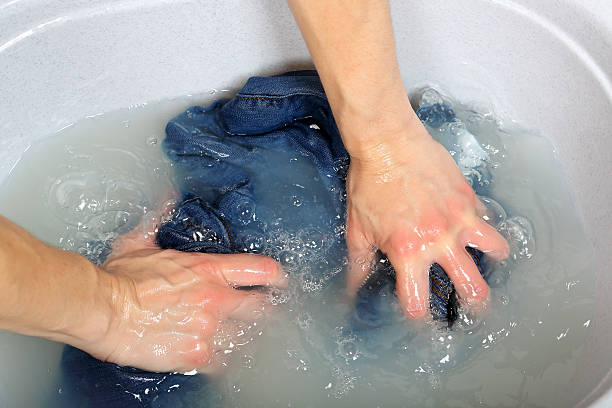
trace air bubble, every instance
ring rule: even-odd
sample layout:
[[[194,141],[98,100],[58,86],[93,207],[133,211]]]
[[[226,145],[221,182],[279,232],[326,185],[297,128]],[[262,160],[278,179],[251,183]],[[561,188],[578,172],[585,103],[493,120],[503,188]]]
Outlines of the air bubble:
[[[346,337],[337,340],[337,351],[345,360],[349,361],[353,361],[357,360],[360,356],[359,348],[356,342],[356,337]]]
[[[511,250],[511,256],[515,259],[530,259],[534,255],[535,247],[533,228],[529,220],[520,216],[514,216],[501,223],[499,230],[509,242]]]
[[[296,264],[298,260],[298,256],[299,256],[296,252],[290,251],[284,251],[280,253],[279,258],[279,262],[283,265],[288,266],[292,266]]]
[[[155,146],[158,144],[159,140],[157,136],[153,135],[152,135],[148,137],[146,141],[146,144],[150,146]]]
[[[498,202],[491,198],[483,196],[478,196],[479,200],[483,203],[486,208],[486,212],[482,216],[483,220],[492,226],[497,227],[505,221],[507,217],[506,212],[502,206]]]
[[[312,316],[309,313],[305,312],[301,312],[298,316],[297,321],[299,326],[302,330],[306,330],[312,327],[314,320]]]
[[[298,207],[300,207],[301,206],[303,202],[302,198],[297,195],[293,195],[291,198],[291,202],[293,206]]]

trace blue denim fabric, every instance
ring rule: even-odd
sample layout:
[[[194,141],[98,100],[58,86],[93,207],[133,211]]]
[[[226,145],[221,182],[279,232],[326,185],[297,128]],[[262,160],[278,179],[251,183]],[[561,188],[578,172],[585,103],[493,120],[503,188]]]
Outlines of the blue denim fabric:
[[[175,165],[181,185],[182,198],[172,219],[160,226],[157,237],[159,247],[191,252],[225,253],[248,252],[269,253],[262,238],[278,233],[284,226],[274,222],[274,214],[282,210],[267,198],[259,195],[260,183],[272,183],[278,175],[274,164],[268,166],[270,152],[281,152],[302,157],[312,163],[327,197],[306,202],[310,225],[292,225],[305,231],[315,223],[318,230],[331,233],[344,223],[345,208],[342,197],[349,157],[343,145],[320,81],[315,71],[301,71],[268,78],[252,77],[233,99],[217,101],[208,107],[191,107],[168,123],[163,148]],[[62,400],[69,406],[102,407],[173,407],[188,406],[194,395],[211,406],[219,405],[219,398],[204,377],[144,372],[132,368],[101,362],[78,350],[67,347],[62,358]],[[378,296],[383,292],[393,296],[395,289],[395,272],[383,254],[379,252],[378,270],[359,290],[356,306],[350,320],[353,324],[352,333],[374,333],[368,340],[372,345],[390,343],[388,338],[376,338],[377,328],[391,323],[392,319],[388,302],[389,296]],[[430,268],[431,308],[433,317],[451,325],[456,316],[456,298],[451,281],[440,266],[436,264]],[[426,124],[438,126],[453,120],[455,115],[451,107],[443,103],[423,107],[418,115]],[[339,237],[335,242],[318,251],[329,251],[334,259],[345,250],[343,240]],[[482,274],[486,273],[480,265],[481,252],[469,250]],[[279,185],[279,194],[286,193],[287,186]]]
[[[190,376],[179,374],[147,372],[130,367],[125,367],[97,360],[80,350],[67,346],[63,352],[61,366],[62,375],[59,398],[55,398],[53,407],[122,408],[140,407],[161,408],[185,408],[193,406],[194,401],[206,402],[206,407],[216,407],[221,406],[221,401],[213,386],[203,377],[198,375]]]
[[[249,214],[254,214],[267,204],[254,194],[254,182],[249,174],[267,174],[268,179],[275,178],[274,169],[266,168],[261,156],[261,149],[278,150],[304,156],[311,160],[327,190],[344,191],[345,170],[349,157],[344,148],[321,84],[315,71],[301,71],[274,77],[252,77],[232,100],[215,102],[209,108],[193,107],[169,122],[166,129],[167,136],[163,145],[168,155],[174,162],[184,181],[182,186],[184,199],[175,218],[160,227],[156,242],[163,248],[171,248],[187,251],[199,251],[202,245],[201,235],[209,236],[213,244],[221,237],[227,237],[225,249],[230,252],[249,252],[249,248],[240,241],[245,229],[236,208],[247,209]],[[452,283],[441,267],[436,264],[430,268],[431,310],[434,318],[452,323],[455,317],[455,297]],[[366,282],[359,293],[356,312],[363,314],[371,327],[384,320],[383,313],[379,313],[375,294],[380,284]],[[433,127],[455,120],[455,112],[448,104],[436,101],[421,107],[417,112],[423,122]],[[342,223],[345,209],[341,206],[332,209],[320,207],[321,217]],[[373,280],[390,275],[390,284],[394,284],[393,268],[389,267],[373,275]],[[249,223],[248,235],[265,233],[260,225]],[[470,250],[475,260],[479,261],[482,254],[477,251]],[[193,234],[200,230],[200,236]]]
[[[172,222],[167,223],[158,231],[157,242],[165,249],[171,248],[186,252],[218,253],[227,254],[234,252],[234,244],[228,229],[216,211],[200,198],[191,194],[187,194],[182,202],[178,207]]]

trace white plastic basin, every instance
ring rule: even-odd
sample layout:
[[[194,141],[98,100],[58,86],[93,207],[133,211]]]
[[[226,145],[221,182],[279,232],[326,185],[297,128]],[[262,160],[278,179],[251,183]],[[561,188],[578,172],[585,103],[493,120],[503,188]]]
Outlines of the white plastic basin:
[[[612,406],[610,337],[612,333],[612,313],[608,304],[612,286],[612,212],[612,159],[612,2],[601,0],[399,0],[391,2],[402,73],[408,90],[433,82],[464,100],[494,104],[498,112],[544,134],[554,142],[574,192],[588,234],[597,255],[597,306],[593,313],[593,326],[571,386],[572,396],[566,406]],[[197,0],[0,0],[0,182],[4,178],[30,144],[85,116],[145,102],[221,88],[236,88],[251,74],[270,74],[297,67],[310,66],[310,57],[285,3],[281,0],[226,0],[222,2]],[[31,393],[16,390],[15,383],[36,370],[41,358],[47,358],[39,344],[14,335],[0,334],[0,407],[16,404],[10,394],[19,393],[20,406],[27,406]]]

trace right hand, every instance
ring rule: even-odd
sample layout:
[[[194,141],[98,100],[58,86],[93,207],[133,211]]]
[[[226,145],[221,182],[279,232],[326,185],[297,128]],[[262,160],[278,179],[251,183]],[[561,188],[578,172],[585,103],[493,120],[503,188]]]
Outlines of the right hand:
[[[486,223],[480,216],[484,209],[449,153],[430,135],[406,102],[405,117],[410,119],[395,132],[382,131],[367,138],[374,141],[374,146],[359,157],[352,157],[347,180],[347,243],[351,260],[348,278],[348,290],[351,295],[355,294],[370,274],[374,260],[374,247],[386,254],[397,273],[397,294],[404,313],[408,318],[419,319],[429,315],[429,268],[434,263],[440,264],[451,279],[462,303],[474,309],[481,309],[487,304],[489,289],[465,247],[477,248],[493,259],[502,260],[510,254],[508,244],[496,229]],[[402,124],[401,118],[390,123]],[[342,137],[352,137],[346,130]]]
[[[101,276],[110,280],[112,315],[109,320],[108,327],[103,335],[81,348],[101,360],[158,372],[186,372],[195,369],[199,371],[213,365],[216,352],[213,342],[219,323],[228,320],[254,320],[262,316],[267,304],[267,294],[257,290],[236,290],[237,287],[256,286],[273,287],[285,286],[287,281],[279,266],[270,258],[260,255],[244,254],[228,255],[216,254],[186,253],[173,250],[162,250],[155,245],[152,238],[146,238],[140,233],[133,232],[118,239],[110,257],[101,268]]]

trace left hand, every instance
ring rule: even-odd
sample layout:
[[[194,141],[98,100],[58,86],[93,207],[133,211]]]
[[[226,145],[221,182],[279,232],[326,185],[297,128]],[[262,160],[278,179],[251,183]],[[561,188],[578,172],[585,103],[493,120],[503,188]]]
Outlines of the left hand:
[[[222,337],[217,338],[219,326],[230,330],[237,321],[251,322],[262,317],[270,306],[268,294],[255,290],[237,290],[238,287],[283,287],[288,282],[279,265],[272,258],[253,254],[222,254],[188,253],[171,250],[163,250],[156,246],[152,236],[145,238],[139,228],[132,232],[118,238],[108,259],[99,270],[100,279],[111,282],[107,302],[112,306],[106,330],[99,337],[79,346],[85,351],[102,360],[159,372],[177,371],[185,372],[193,369],[211,371],[223,364],[225,345]],[[221,333],[232,338],[236,333]]]

